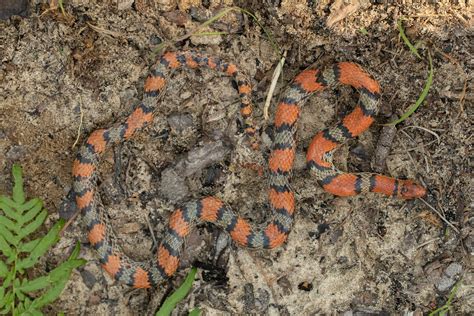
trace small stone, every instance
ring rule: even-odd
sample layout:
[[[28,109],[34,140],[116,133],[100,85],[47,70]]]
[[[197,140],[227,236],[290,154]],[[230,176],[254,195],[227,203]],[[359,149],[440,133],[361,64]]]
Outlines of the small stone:
[[[446,292],[454,285],[454,281],[452,279],[445,277],[444,277],[438,282],[437,287],[438,291],[442,292]]]
[[[461,274],[463,270],[461,264],[454,262],[455,263],[451,263],[446,269],[445,274],[450,277],[454,277]]]
[[[163,16],[170,22],[175,24],[179,26],[184,26],[189,20],[189,16],[185,13],[181,11],[177,10],[169,12],[167,12],[163,13]]]
[[[189,190],[186,184],[183,176],[179,174],[172,168],[166,168],[162,173],[161,177],[160,190],[164,197],[171,201],[176,202],[184,200],[189,194]]]
[[[67,197],[65,197],[61,202],[59,208],[59,214],[60,218],[67,220],[71,219],[73,216],[77,211],[77,206],[75,202],[74,193],[72,189],[68,192]]]
[[[222,168],[217,164],[209,167],[204,174],[201,181],[203,185],[203,186],[208,187],[213,185],[222,174]]]
[[[26,0],[3,0],[1,1],[0,2],[0,19],[7,19],[12,16],[15,15],[25,16],[27,15],[28,7],[28,1]]]
[[[202,3],[202,1],[200,0],[178,0],[178,6],[179,10],[183,11],[187,10],[192,7],[201,7]]]
[[[160,11],[166,11],[164,12],[170,11],[176,8],[177,2],[177,0],[153,0],[155,4],[157,9]]]
[[[186,91],[182,93],[181,93],[179,97],[180,97],[180,99],[184,100],[189,98],[193,95],[192,94],[190,91]]]
[[[443,292],[441,293],[447,292],[452,288],[459,278],[463,270],[461,264],[454,262],[449,265],[445,270],[443,275],[436,286],[438,290],[438,291]]]
[[[193,126],[193,119],[192,115],[185,113],[187,114],[173,114],[169,116],[167,120],[169,125],[170,125],[171,130],[179,134],[180,133]]]
[[[117,6],[118,10],[126,10],[131,8],[134,1],[135,0],[117,0]]]
[[[25,146],[19,145],[15,145],[11,147],[6,154],[6,158],[7,158],[11,160],[19,160],[24,156],[27,154],[27,149]]]
[[[90,304],[88,305],[98,305],[101,301],[101,297],[99,295],[93,294],[89,297],[88,303]]]
[[[284,293],[287,295],[289,295],[291,292],[291,284],[287,277],[285,275],[277,280],[277,284],[282,288]]]
[[[228,148],[220,141],[205,144],[204,145],[194,149],[188,153],[185,165],[184,175],[187,176],[191,175],[203,169],[212,164],[223,160],[225,155],[228,151]]]
[[[80,274],[85,285],[91,290],[97,281],[94,274],[91,272],[87,270],[84,270],[80,272]]]
[[[121,228],[118,229],[118,232],[121,233],[128,234],[135,233],[141,230],[141,228],[140,224],[136,222],[131,222],[133,223],[128,223],[124,224]]]

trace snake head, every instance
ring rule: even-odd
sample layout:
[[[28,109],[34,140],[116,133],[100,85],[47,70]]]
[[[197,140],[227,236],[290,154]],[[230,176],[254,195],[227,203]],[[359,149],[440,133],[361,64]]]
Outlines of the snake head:
[[[402,180],[400,184],[401,186],[399,190],[399,197],[403,198],[404,199],[412,199],[422,197],[427,194],[426,193],[426,189],[421,185],[411,180]]]

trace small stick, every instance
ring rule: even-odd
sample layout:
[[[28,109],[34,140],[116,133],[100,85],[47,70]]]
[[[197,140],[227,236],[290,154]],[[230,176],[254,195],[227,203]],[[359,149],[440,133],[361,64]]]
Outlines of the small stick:
[[[79,140],[83,123],[83,113],[81,103],[82,105],[82,98],[80,97],[79,109],[80,111],[80,120],[76,139],[71,148],[72,150],[76,146]]]
[[[424,199],[420,198],[419,199],[432,210],[449,226],[457,233],[459,234],[459,230],[450,222],[437,210],[427,202]]]
[[[277,66],[274,71],[271,84],[268,92],[267,95],[263,110],[265,122],[269,118],[268,111],[269,106],[270,108],[271,101],[277,82],[279,78],[286,59],[287,52],[286,49],[283,53],[281,58]]]

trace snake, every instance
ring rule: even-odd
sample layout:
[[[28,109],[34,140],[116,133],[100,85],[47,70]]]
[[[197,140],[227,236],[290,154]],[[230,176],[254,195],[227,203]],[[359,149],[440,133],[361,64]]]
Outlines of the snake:
[[[325,191],[338,196],[350,196],[368,192],[373,192],[404,199],[413,199],[426,195],[426,189],[415,181],[398,179],[371,173],[348,173],[338,170],[333,163],[333,154],[337,147],[367,130],[374,121],[381,95],[379,83],[361,67],[353,62],[338,62],[321,70],[307,69],[298,74],[288,86],[278,104],[274,117],[274,135],[268,162],[268,199],[272,214],[267,223],[256,227],[233,211],[225,202],[214,196],[208,196],[184,203],[172,212],[161,241],[154,256],[150,260],[139,262],[128,257],[114,241],[112,228],[108,222],[105,212],[99,207],[97,181],[100,158],[108,147],[128,140],[139,130],[151,122],[160,97],[175,70],[181,68],[195,69],[208,68],[230,77],[236,82],[240,101],[240,115],[244,132],[251,146],[255,148],[258,134],[252,120],[251,85],[235,64],[195,51],[165,52],[151,68],[144,85],[143,98],[124,122],[93,131],[78,151],[72,167],[73,191],[77,208],[83,215],[89,243],[96,250],[100,263],[105,271],[116,280],[136,288],[146,288],[155,287],[171,278],[179,267],[180,257],[185,239],[196,225],[207,221],[226,231],[238,246],[256,249],[273,249],[285,243],[292,228],[295,212],[295,195],[290,182],[296,151],[296,130],[301,108],[311,94],[339,84],[352,86],[359,92],[360,98],[355,108],[335,125],[316,134],[309,145],[306,157],[308,170]]]

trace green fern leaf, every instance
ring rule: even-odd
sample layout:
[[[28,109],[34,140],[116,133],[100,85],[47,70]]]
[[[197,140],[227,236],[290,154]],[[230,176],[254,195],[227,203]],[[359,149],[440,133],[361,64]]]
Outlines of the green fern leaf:
[[[11,310],[11,306],[13,302],[14,298],[14,293],[12,292],[7,292],[3,298],[4,299],[0,300],[0,308],[4,308],[2,309],[0,309],[0,314],[6,314]]]
[[[25,223],[29,222],[35,218],[42,209],[43,205],[42,201],[38,199],[34,199],[29,202],[33,201],[35,202],[32,206],[27,208],[28,212],[21,217],[21,220],[17,221],[22,225]]]
[[[12,173],[14,181],[13,193],[12,196],[14,201],[22,205],[25,201],[25,197],[23,187],[22,169],[21,166],[15,164],[12,169]]]
[[[0,236],[3,236],[8,243],[15,247],[17,246],[18,242],[17,238],[1,223],[0,224]]]
[[[7,265],[2,261],[0,261],[0,278],[5,278],[7,275],[9,271]]]
[[[13,250],[2,236],[1,232],[0,235],[0,251],[9,259],[13,258],[14,254],[14,250]]]
[[[24,204],[20,204],[16,203],[16,207],[18,211],[22,213],[22,215],[25,210],[28,210],[35,206],[35,204],[40,203],[42,204],[42,202],[40,199],[36,198],[34,198]],[[25,221],[24,216],[23,214],[22,217],[23,221]]]
[[[44,209],[32,222],[22,228],[21,229],[20,233],[17,235],[17,239],[20,240],[36,231],[44,222],[48,215],[48,212]]]
[[[49,277],[50,281],[55,285],[53,286],[41,296],[37,298],[32,302],[31,306],[36,309],[39,309],[57,299],[66,285],[69,276],[72,270],[76,268],[85,264],[87,260],[81,259],[76,259],[80,249],[80,245],[81,244],[77,243],[74,250],[68,259],[59,266],[50,272]]]
[[[25,269],[29,268],[36,264],[39,258],[43,256],[50,247],[59,240],[59,233],[64,225],[64,220],[60,219],[59,221],[55,223],[48,233],[38,242],[35,248],[30,252],[29,256],[24,259],[20,260],[17,265],[17,269],[21,272]]]
[[[4,216],[0,216],[0,224],[6,227],[6,228],[10,230],[15,230],[16,232],[17,225],[11,220]]]
[[[17,221],[21,220],[21,215],[16,213],[12,207],[7,203],[6,202],[7,197],[1,196],[0,197],[0,208],[8,217]]]
[[[19,247],[18,250],[19,252],[23,252],[30,253],[37,245],[41,240],[41,238],[39,238],[30,241],[26,243],[22,243]]]
[[[0,315],[42,315],[41,309],[58,298],[67,283],[72,272],[76,268],[85,264],[85,260],[77,259],[80,249],[77,243],[69,258],[44,276],[40,276],[31,280],[25,277],[30,274],[24,274],[25,270],[34,266],[40,259],[59,239],[59,234],[64,225],[64,220],[57,221],[45,235],[40,237],[37,232],[44,223],[48,215],[47,210],[43,208],[43,203],[38,197],[27,201],[23,189],[22,168],[14,164],[12,171],[14,183],[12,197],[0,196]],[[30,237],[34,232],[35,238]]]
[[[3,281],[2,287],[6,288],[5,289],[11,285],[12,281],[13,279],[14,281],[15,273],[15,269],[11,269],[4,280]],[[0,306],[1,308],[1,304]]]
[[[24,279],[21,285],[16,290],[27,293],[27,292],[31,292],[39,290],[44,288],[50,284],[50,278],[47,276],[42,276],[32,280],[28,280]]]

